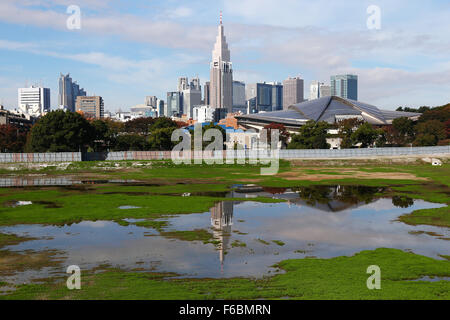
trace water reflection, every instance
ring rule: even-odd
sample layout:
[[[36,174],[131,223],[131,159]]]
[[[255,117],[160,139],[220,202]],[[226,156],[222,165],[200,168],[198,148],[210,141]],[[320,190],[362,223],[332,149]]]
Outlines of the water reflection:
[[[213,236],[215,240],[219,242],[217,248],[219,251],[219,258],[221,266],[221,271],[223,271],[224,255],[230,240],[231,234],[231,230],[233,223],[233,208],[234,204],[233,201],[227,201],[223,202],[216,203],[210,210],[211,214],[211,223],[213,231]]]
[[[281,260],[311,256],[326,258],[353,254],[362,250],[384,247],[397,248],[436,258],[440,255],[450,255],[450,247],[445,239],[450,237],[449,229],[430,226],[411,226],[395,221],[398,216],[418,209],[435,208],[443,205],[403,197],[391,198],[383,196],[384,188],[349,186],[319,186],[282,189],[278,188],[238,187],[228,194],[229,198],[246,198],[250,201],[225,201],[215,204],[208,212],[168,217],[166,231],[189,230],[205,230],[211,233],[216,243],[207,243],[166,238],[155,230],[134,225],[132,219],[127,227],[110,221],[87,221],[62,227],[54,226],[21,225],[0,228],[0,232],[24,235],[42,239],[20,243],[6,248],[16,251],[53,249],[64,252],[65,266],[75,264],[86,270],[105,263],[128,270],[139,268],[146,271],[174,272],[187,277],[213,277],[262,276],[274,271],[269,267]],[[26,281],[33,277],[46,277],[41,270],[17,274],[13,280]],[[261,203],[250,200],[259,195],[288,201],[280,203]],[[48,270],[64,275],[65,268],[53,269]],[[233,247],[235,241],[246,245]],[[277,244],[272,240],[280,240],[284,245]],[[433,232],[441,236],[432,236]]]

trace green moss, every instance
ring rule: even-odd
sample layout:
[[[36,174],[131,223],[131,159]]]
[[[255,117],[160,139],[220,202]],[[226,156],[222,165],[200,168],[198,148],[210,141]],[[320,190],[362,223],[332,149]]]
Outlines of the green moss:
[[[432,209],[424,209],[413,211],[412,213],[400,216],[398,220],[411,225],[430,225],[446,227],[450,227],[450,208],[448,207],[444,207]]]
[[[245,247],[247,246],[246,243],[244,243],[238,240],[234,240],[231,244],[231,245],[233,248],[238,247]]]
[[[206,230],[202,229],[194,229],[196,230],[183,231],[179,231],[161,232],[160,234],[165,237],[185,241],[202,241],[205,243],[207,243],[213,240],[213,234],[212,234]]]
[[[168,223],[167,221],[155,220],[145,220],[143,221],[133,222],[134,225],[148,228],[153,228],[159,231],[160,231],[165,227],[169,224]]]
[[[271,241],[279,246],[283,246],[286,244],[282,241],[278,240],[273,240]]]

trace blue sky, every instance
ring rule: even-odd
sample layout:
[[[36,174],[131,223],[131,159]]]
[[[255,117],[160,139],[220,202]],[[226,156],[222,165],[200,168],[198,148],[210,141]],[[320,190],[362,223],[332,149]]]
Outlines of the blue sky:
[[[359,100],[392,110],[399,106],[441,105],[450,102],[450,1],[391,0],[319,1],[285,0],[162,1],[150,0],[127,1],[117,0],[0,0],[0,99],[7,108],[15,108],[17,103],[17,88],[27,84],[41,83],[52,90],[52,107],[57,107],[58,73],[69,73],[88,93],[103,96],[106,109],[112,111],[125,110],[136,104],[143,103],[146,95],[156,95],[165,100],[166,91],[175,90],[178,76],[199,76],[203,84],[209,77],[209,62],[216,35],[220,9],[222,10],[226,36],[230,46],[235,79],[247,82],[281,81],[289,76],[301,75],[305,80],[305,97],[309,96],[309,85],[312,80],[328,82],[331,74],[354,73],[359,75]],[[78,5],[81,10],[81,30],[69,30],[66,26],[68,5]],[[368,30],[366,23],[369,16],[366,10],[369,5],[378,5],[381,15],[381,30]]]

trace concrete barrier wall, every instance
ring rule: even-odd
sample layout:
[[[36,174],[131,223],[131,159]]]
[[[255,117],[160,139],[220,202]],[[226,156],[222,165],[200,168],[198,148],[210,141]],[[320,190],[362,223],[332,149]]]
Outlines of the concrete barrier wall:
[[[0,163],[16,163],[21,162],[25,163],[42,162],[62,162],[85,161],[97,161],[108,160],[112,161],[131,160],[156,160],[171,159],[171,151],[127,151],[123,152],[95,152],[87,153],[73,152],[51,153],[0,153]],[[314,149],[292,150],[287,149],[279,150],[279,157],[282,159],[327,159],[352,158],[362,158],[382,156],[405,156],[450,155],[450,146],[435,146],[433,147],[415,147],[385,148],[357,149]],[[262,150],[225,150],[212,153],[211,151],[197,152],[192,152],[192,158],[198,158],[209,159],[213,158],[244,159],[263,159],[272,158],[271,154]]]
[[[59,153],[0,153],[0,163],[12,163],[23,162],[27,163],[40,162],[65,162],[82,161],[81,154],[80,152],[61,152]]]

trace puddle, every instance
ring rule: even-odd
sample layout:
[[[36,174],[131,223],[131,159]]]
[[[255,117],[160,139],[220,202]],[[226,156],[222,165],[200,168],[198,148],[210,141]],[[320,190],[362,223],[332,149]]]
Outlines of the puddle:
[[[37,251],[56,250],[63,253],[64,261],[62,267],[39,270],[29,270],[4,279],[9,283],[57,275],[65,276],[65,267],[74,264],[85,270],[106,264],[128,270],[173,272],[185,277],[260,277],[280,272],[270,267],[281,260],[310,257],[327,258],[353,254],[362,250],[369,250],[381,247],[396,248],[435,258],[442,259],[439,255],[450,255],[449,242],[430,235],[436,233],[448,238],[450,234],[450,229],[430,226],[412,226],[396,221],[399,216],[419,209],[443,207],[443,205],[420,200],[379,197],[382,188],[348,186],[317,186],[291,189],[269,188],[236,189],[227,196],[250,199],[247,201],[220,201],[207,212],[170,216],[160,232],[148,227],[136,225],[143,220],[126,219],[130,224],[126,226],[110,221],[85,221],[67,226],[19,225],[0,228],[0,232],[24,235],[38,239],[3,248],[15,251],[33,250]],[[250,200],[257,195],[287,200],[282,203],[259,203]],[[131,209],[138,208],[131,204],[120,209]],[[193,242],[186,239],[198,239]]]
[[[411,281],[426,281],[430,282],[443,281],[450,281],[450,277],[440,277],[436,276],[436,277],[425,276],[417,279],[408,280]]]

